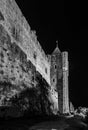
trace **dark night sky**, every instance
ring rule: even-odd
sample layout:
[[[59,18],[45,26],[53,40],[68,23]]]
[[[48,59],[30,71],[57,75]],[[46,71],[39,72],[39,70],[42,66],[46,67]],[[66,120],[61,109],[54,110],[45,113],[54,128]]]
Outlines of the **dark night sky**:
[[[88,103],[87,102],[88,97],[87,72],[88,74],[87,65],[88,67],[87,58],[88,60],[87,56],[88,32],[88,19],[87,21],[88,13],[88,4],[83,1],[77,2],[77,0],[72,1],[54,0],[50,1],[40,0],[16,0],[17,3],[27,20],[32,30],[36,30],[36,33],[39,41],[46,54],[51,54],[54,49],[56,46],[56,40],[60,41],[59,42],[58,44],[61,51],[65,51],[64,50],[68,51],[69,55],[69,81],[69,88],[70,98],[73,103],[75,107],[81,106],[85,106],[88,107]]]

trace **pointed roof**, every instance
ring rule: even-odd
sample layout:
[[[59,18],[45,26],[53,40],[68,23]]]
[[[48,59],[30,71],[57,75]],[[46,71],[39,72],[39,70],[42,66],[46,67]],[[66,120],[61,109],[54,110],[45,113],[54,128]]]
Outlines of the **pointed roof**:
[[[60,49],[58,47],[58,42],[56,46],[56,47],[52,54],[56,54],[61,53]],[[57,41],[56,40],[56,42],[57,42]]]

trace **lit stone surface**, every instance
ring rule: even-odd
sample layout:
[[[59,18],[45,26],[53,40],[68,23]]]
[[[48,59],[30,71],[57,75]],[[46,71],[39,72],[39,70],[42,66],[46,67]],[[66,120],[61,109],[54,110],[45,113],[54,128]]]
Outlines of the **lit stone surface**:
[[[69,100],[68,87],[68,53],[67,52],[63,52],[62,55],[62,61],[63,65],[62,63],[63,67],[62,65],[63,71],[63,112],[65,113],[69,113]]]
[[[68,72],[67,74],[68,68],[65,68],[67,67],[62,65],[65,64],[61,61],[63,60],[62,55],[63,53],[59,51],[58,45],[56,48],[52,54],[53,55],[46,55],[42,48],[40,44],[37,40],[37,35],[36,37],[35,31],[32,31],[28,23],[19,8],[15,1],[16,0],[0,0],[0,106],[7,106],[11,105],[11,101],[15,96],[19,97],[20,94],[24,91],[33,89],[35,91],[36,89],[36,97],[37,95],[37,89],[38,91],[39,97],[35,99],[33,98],[34,102],[37,102],[37,109],[44,112],[45,111],[48,115],[51,109],[52,113],[57,114],[58,110],[61,113],[69,112],[68,81]],[[27,104],[29,101],[28,96],[26,101],[24,97],[24,102],[28,101]],[[28,108],[29,105],[23,107],[24,109]],[[35,103],[32,104],[36,107]],[[63,58],[68,62],[67,59]],[[43,99],[45,101],[42,103]],[[42,101],[40,100],[38,99],[42,99]],[[36,109],[34,106],[34,110]],[[45,95],[43,94],[46,93]],[[44,111],[43,109],[44,106]]]

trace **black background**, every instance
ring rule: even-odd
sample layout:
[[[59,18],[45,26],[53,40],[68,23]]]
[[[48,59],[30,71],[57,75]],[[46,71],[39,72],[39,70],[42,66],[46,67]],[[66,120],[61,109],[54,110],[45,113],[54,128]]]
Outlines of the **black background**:
[[[69,55],[69,91],[70,99],[73,103],[75,107],[81,106],[88,107],[88,100],[87,102],[88,96],[88,81],[87,77],[88,71],[87,65],[88,66],[87,60],[88,60],[87,56],[88,48],[87,50],[88,38],[88,7],[87,2],[74,0],[75,1],[57,0],[58,1],[53,0],[49,1],[50,0],[16,0],[16,1],[22,12],[26,18],[32,30],[36,30],[36,33],[39,41],[46,54],[51,54],[55,48],[56,46],[56,40],[58,40],[58,45],[61,51],[68,51]]]

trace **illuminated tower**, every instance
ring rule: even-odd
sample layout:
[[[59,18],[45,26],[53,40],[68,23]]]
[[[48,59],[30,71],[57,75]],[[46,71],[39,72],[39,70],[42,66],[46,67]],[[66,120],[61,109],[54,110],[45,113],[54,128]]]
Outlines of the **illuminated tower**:
[[[58,45],[57,45],[54,51],[51,56],[51,66],[50,73],[51,83],[51,87],[52,87],[55,92],[56,90],[58,97],[57,95],[58,100],[57,98],[58,102],[57,103],[58,107],[58,111],[61,113],[68,113],[69,111],[69,103],[68,88],[68,54],[67,52],[63,52],[61,53],[58,47]]]
[[[62,68],[62,55],[58,47],[58,45],[57,45],[54,51],[51,56],[51,70],[50,70],[51,84],[52,88],[56,91],[58,96],[57,95],[58,100],[57,98],[58,102],[57,101],[58,108],[58,112],[59,110],[61,114],[63,111],[62,112],[62,107],[63,103],[62,105],[63,101],[63,88],[62,90],[63,86],[62,83],[63,85],[63,79],[62,75],[63,77]]]
[[[62,52],[62,61],[63,75],[63,113],[69,113],[69,99],[68,86],[68,52]]]

